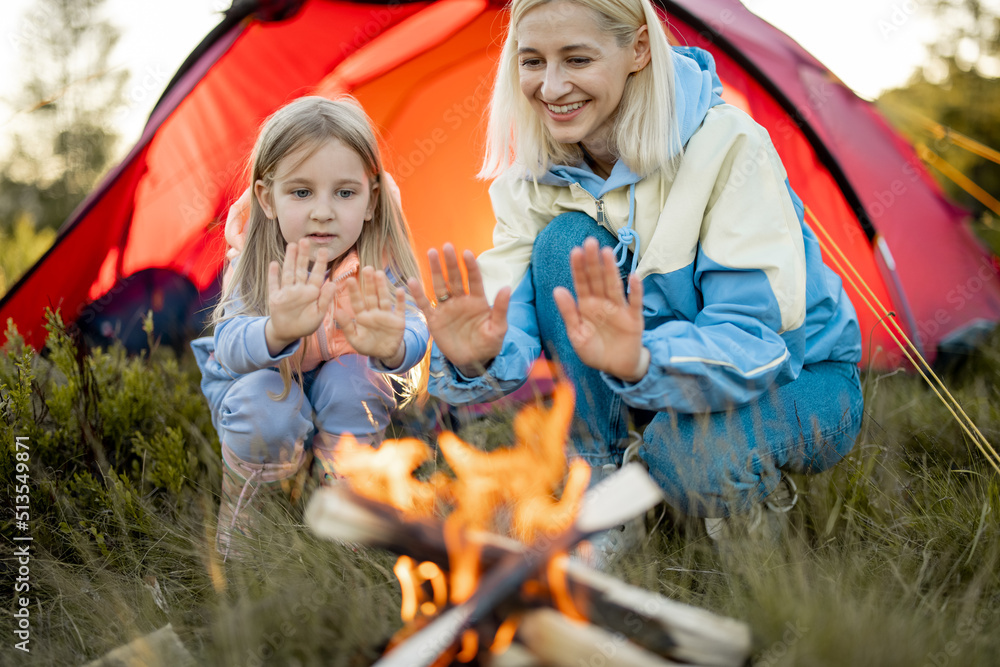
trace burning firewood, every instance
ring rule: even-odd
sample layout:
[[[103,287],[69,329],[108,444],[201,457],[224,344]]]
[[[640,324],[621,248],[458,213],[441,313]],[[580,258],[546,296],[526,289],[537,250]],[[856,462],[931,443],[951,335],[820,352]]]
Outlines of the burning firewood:
[[[574,413],[572,388],[564,383],[555,389],[551,410],[536,404],[525,408],[514,418],[515,445],[487,453],[465,444],[453,434],[441,434],[438,443],[456,477],[438,474],[423,482],[413,474],[432,450],[419,440],[386,441],[376,450],[342,436],[333,467],[346,479],[343,486],[319,490],[306,510],[306,523],[320,535],[336,540],[382,546],[401,554],[394,569],[402,590],[401,618],[408,624],[392,639],[388,653],[376,664],[386,667],[489,663],[492,655],[503,653],[518,633],[523,646],[544,643],[539,637],[564,637],[567,642],[602,642],[609,636],[628,638],[618,653],[634,665],[685,663],[723,666],[744,663],[750,646],[747,627],[637,589],[568,561],[566,553],[585,537],[619,526],[663,500],[661,490],[639,464],[630,464],[586,492],[590,469],[582,460],[567,466],[564,443]],[[538,608],[553,608],[582,625],[569,626],[551,616],[537,616]],[[492,534],[498,530],[514,535],[524,543]],[[436,516],[450,508],[445,520]]]
[[[689,664],[718,666],[743,664],[750,652],[750,635],[748,627],[744,624],[627,584],[616,578],[570,560],[565,573],[572,599],[583,602],[581,612],[588,618],[614,633],[626,636],[634,643],[665,658]],[[444,538],[443,522],[437,519],[406,520],[403,513],[390,506],[361,497],[342,486],[320,489],[306,508],[306,523],[318,535],[339,541],[356,542],[385,549],[446,568],[449,560]],[[496,534],[479,532],[468,536],[480,545],[481,565],[488,570],[509,554],[523,554],[527,547],[519,542]],[[539,600],[523,591],[517,592],[521,599],[511,606],[537,604]]]
[[[646,650],[630,642],[624,635],[611,632],[591,623],[573,621],[555,610],[542,608],[527,614],[518,633],[518,639],[548,667],[576,667],[593,663],[595,656],[601,656],[600,664],[614,665],[618,667],[662,667],[672,665],[689,664],[676,662]]]
[[[483,577],[472,596],[466,601],[442,614],[426,628],[392,651],[375,665],[386,667],[427,667],[467,629],[483,618],[501,602],[519,589],[522,583],[543,566],[555,555],[566,551],[582,540],[592,535],[615,527],[655,506],[662,498],[661,491],[638,464],[630,464],[604,480],[588,492],[574,525],[543,547],[537,545],[521,553],[513,553],[506,556]]]

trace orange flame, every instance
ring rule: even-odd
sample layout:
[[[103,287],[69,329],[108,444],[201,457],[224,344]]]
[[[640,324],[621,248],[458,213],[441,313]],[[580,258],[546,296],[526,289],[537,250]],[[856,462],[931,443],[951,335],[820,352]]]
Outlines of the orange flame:
[[[448,601],[447,583],[444,575],[439,566],[432,562],[423,562],[417,568],[418,574],[422,577],[423,581],[429,581],[432,587],[433,597],[432,605],[437,609],[443,609]],[[435,612],[430,612],[425,615],[430,615]]]
[[[359,442],[350,434],[343,434],[334,450],[334,468],[337,474],[347,479],[352,489],[360,495],[389,504],[411,516],[429,516],[433,512],[438,494],[434,482],[422,482],[414,478],[412,474],[431,454],[430,448],[423,442],[413,438],[386,441],[378,450]]]
[[[467,600],[474,593],[479,577],[480,545],[470,539],[462,524],[449,518],[444,524],[444,538],[449,557],[451,600],[452,604],[460,604]]]
[[[461,650],[455,659],[457,662],[464,663],[470,662],[476,655],[478,651],[478,635],[475,631],[470,629],[465,631],[462,635],[461,640]]]
[[[386,440],[377,450],[345,434],[334,451],[335,472],[346,479],[354,491],[368,498],[392,505],[413,518],[430,516],[439,508],[452,504],[453,510],[444,522],[444,538],[449,556],[448,582],[438,565],[428,562],[417,565],[409,558],[401,555],[394,569],[402,589],[401,616],[405,622],[440,612],[448,603],[459,604],[472,597],[479,580],[481,544],[474,539],[475,532],[505,529],[526,543],[563,533],[574,521],[589,480],[590,468],[584,461],[574,461],[567,472],[565,441],[574,412],[573,386],[564,382],[556,385],[550,410],[537,405],[524,408],[514,418],[515,445],[486,453],[468,444],[449,431],[441,433],[437,442],[455,475],[453,480],[437,472],[428,482],[416,480],[413,472],[432,456],[428,445],[416,439]],[[566,588],[564,557],[549,563],[547,577],[557,606],[573,618],[581,618]],[[501,625],[489,650],[502,653],[512,640],[519,619],[510,618]],[[463,635],[457,661],[468,662],[479,650],[479,636],[472,630]],[[430,582],[434,600],[427,600],[425,583]]]
[[[404,622],[412,621],[415,617],[417,612],[420,589],[414,580],[414,560],[404,555],[398,558],[393,570],[400,582],[402,594],[401,617]]]
[[[393,570],[401,584],[402,599],[400,613],[401,619],[405,622],[411,622],[416,616],[418,611],[425,616],[433,616],[439,610],[444,608],[448,600],[447,586],[444,574],[436,564],[431,562],[423,562],[418,565],[408,556],[403,555],[398,558]],[[425,600],[422,586],[426,581],[432,585],[433,600]]]
[[[581,621],[587,621],[586,616],[580,612],[569,591],[566,574],[568,555],[563,553],[552,558],[547,565],[547,578],[555,607],[563,614],[572,620]]]
[[[514,614],[505,619],[496,632],[493,643],[488,650],[495,655],[499,655],[503,653],[510,647],[521,619],[519,614]]]
[[[529,406],[520,411],[514,420],[515,446],[487,453],[470,446],[451,433],[442,433],[438,441],[439,447],[455,473],[453,493],[457,506],[449,519],[471,529],[488,529],[504,507],[514,508],[514,535],[526,542],[533,541],[540,531],[560,526],[567,528],[573,520],[586,480],[579,486],[580,476],[586,465],[577,466],[571,494],[564,497],[565,506],[555,502],[554,494],[566,474],[565,440],[573,414],[573,391],[571,385],[565,383],[555,386],[552,409],[546,410],[538,406]]]

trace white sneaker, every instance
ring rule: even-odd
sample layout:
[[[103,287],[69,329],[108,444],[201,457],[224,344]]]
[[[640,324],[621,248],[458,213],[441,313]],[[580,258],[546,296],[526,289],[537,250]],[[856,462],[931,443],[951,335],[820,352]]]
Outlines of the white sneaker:
[[[725,517],[705,517],[704,522],[708,536],[717,543],[727,542],[742,537],[767,542],[776,542],[785,531],[788,512],[796,505],[798,498],[797,486],[789,476],[782,475],[776,488],[762,503],[755,505],[746,514],[732,515]]]
[[[638,431],[630,430],[628,433],[628,442],[623,452],[623,465],[624,465],[634,460],[642,463],[638,451],[644,443],[642,435]]]
[[[573,558],[599,570],[605,570],[622,554],[635,548],[643,542],[647,535],[645,514],[629,521],[622,525],[599,534],[580,542],[572,553]],[[643,443],[642,435],[631,429],[628,433],[628,440],[623,453],[623,465],[633,461],[640,461],[638,451]],[[614,463],[592,468],[589,486],[593,486],[619,469]]]
[[[572,554],[573,558],[593,568],[604,571],[623,554],[634,549],[642,543],[646,536],[645,514],[629,521],[622,525],[601,533],[579,543]]]

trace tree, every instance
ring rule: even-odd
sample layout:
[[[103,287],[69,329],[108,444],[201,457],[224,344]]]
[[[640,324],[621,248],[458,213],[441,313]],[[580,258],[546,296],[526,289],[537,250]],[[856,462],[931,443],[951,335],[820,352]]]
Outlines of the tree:
[[[940,29],[939,36],[929,47],[932,57],[945,63],[951,62],[961,71],[972,72],[987,78],[1000,76],[1000,0],[926,0]]]
[[[905,87],[885,92],[878,99],[878,106],[902,132],[915,144],[923,144],[992,196],[1000,200],[1000,165],[982,157],[953,143],[949,136],[931,131],[923,119],[929,119],[943,127],[966,136],[981,144],[995,149],[1000,148],[1000,79],[982,77],[974,71],[962,70],[955,60],[947,59],[942,62],[948,74],[943,82],[930,81],[924,71],[918,71]],[[951,180],[939,179],[947,192],[952,198],[980,217],[988,211],[988,207]]]
[[[37,0],[24,19],[20,30],[10,35],[20,48],[24,86],[13,106],[19,110],[11,124],[15,127],[12,152],[4,162],[0,183],[0,221],[5,229],[26,214],[41,227],[58,228],[103,175],[114,152],[118,135],[109,122],[124,102],[123,90],[129,74],[126,70],[112,71],[109,67],[109,56],[120,36],[120,31],[100,14],[106,0]]]
[[[995,200],[1000,200],[1000,165],[953,142],[956,132],[994,150],[1000,149],[1000,0],[925,0],[940,29],[938,38],[929,47],[930,58],[927,65],[917,70],[906,86],[883,93],[877,101],[878,106],[900,131],[916,145],[923,144]],[[995,203],[985,203],[932,166],[932,170],[950,197],[971,211],[978,218],[979,230],[995,249],[1000,249],[1000,222]]]

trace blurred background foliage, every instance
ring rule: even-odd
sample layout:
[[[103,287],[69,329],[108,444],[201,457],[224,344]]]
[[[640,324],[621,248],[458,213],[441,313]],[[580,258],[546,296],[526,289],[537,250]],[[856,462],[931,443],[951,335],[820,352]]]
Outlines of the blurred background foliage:
[[[1000,166],[1000,100],[1000,3],[977,0],[933,0],[925,3],[925,8],[933,14],[939,27],[938,38],[929,46],[927,64],[915,72],[906,86],[884,92],[876,102],[879,109],[915,146],[923,145],[985,192],[975,195],[933,165],[930,170],[951,198],[972,213],[974,228],[996,253],[1000,248]],[[980,145],[968,148],[958,145],[965,137]]]
[[[109,68],[109,55],[120,37],[120,30],[104,17],[106,0],[38,0],[23,19],[20,72],[25,83],[12,104],[18,112],[10,122],[10,150],[0,157],[0,296],[52,245],[58,229],[122,155],[112,119],[125,102],[123,91],[130,72]]]

